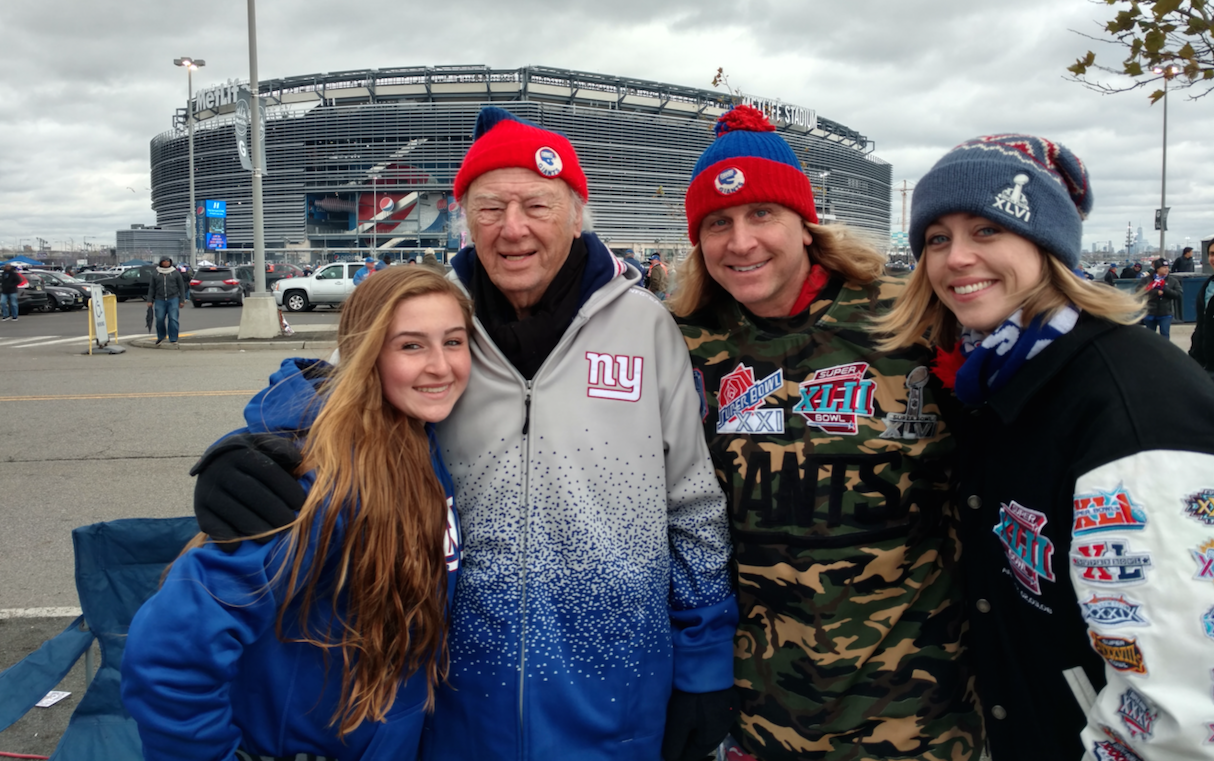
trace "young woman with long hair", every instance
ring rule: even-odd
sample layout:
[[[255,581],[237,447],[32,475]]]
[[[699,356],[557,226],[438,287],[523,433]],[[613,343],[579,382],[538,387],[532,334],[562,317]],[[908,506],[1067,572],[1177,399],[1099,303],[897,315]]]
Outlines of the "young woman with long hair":
[[[337,338],[342,364],[335,368],[320,360],[288,359],[245,409],[246,435],[274,436],[300,448],[295,475],[308,494],[297,517],[267,543],[216,544],[201,534],[171,567],[160,590],[143,606],[133,621],[123,666],[123,698],[138,723],[147,759],[219,759],[238,754],[274,758],[407,759],[415,755],[426,710],[446,669],[446,620],[459,560],[452,485],[437,446],[432,425],[446,417],[465,388],[470,368],[471,305],[457,287],[439,275],[421,268],[391,268],[362,283],[344,307]]]
[[[1207,757],[1214,713],[1209,697],[1214,652],[1214,388],[1197,365],[1167,341],[1134,325],[1142,315],[1142,299],[1077,278],[1083,220],[1093,204],[1088,173],[1077,157],[1062,145],[1029,135],[994,135],[965,142],[941,158],[916,187],[909,241],[920,263],[894,308],[877,322],[889,350],[925,342],[937,349],[936,374],[965,406],[955,428],[961,456],[953,477],[962,514],[962,554],[976,683],[994,760],[1169,759]]]

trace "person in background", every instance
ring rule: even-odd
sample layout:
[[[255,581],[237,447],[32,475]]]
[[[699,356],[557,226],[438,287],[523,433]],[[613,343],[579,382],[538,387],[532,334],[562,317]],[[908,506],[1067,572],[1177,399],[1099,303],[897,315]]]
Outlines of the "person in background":
[[[650,257],[650,264],[646,276],[646,288],[658,298],[663,300],[667,297],[669,285],[669,273],[660,253],[652,253]]]
[[[353,279],[353,283],[356,287],[363,282],[368,276],[376,271],[376,260],[369,256],[364,259],[364,266],[357,270]]]
[[[1110,264],[1108,269],[1102,278],[1104,283],[1113,286],[1118,278],[1118,271],[1116,265]]]
[[[1182,251],[1182,255],[1174,261],[1171,268],[1172,274],[1187,273],[1195,273],[1195,264],[1192,247],[1185,247]]]
[[[383,254],[375,266],[375,271],[381,271],[387,268],[391,265],[391,254]]]
[[[1197,318],[1188,355],[1198,362],[1214,379],[1214,275],[1211,275],[1202,285],[1198,293],[1197,304]],[[1210,271],[1214,273],[1214,243],[1210,244],[1207,253]]]
[[[1142,277],[1142,265],[1138,261],[1131,264],[1129,262],[1124,269],[1120,272],[1120,278],[1125,279],[1136,279]]]
[[[446,669],[447,622],[460,561],[452,482],[440,454],[433,426],[447,416],[467,385],[470,368],[471,305],[458,287],[431,272],[398,270],[380,275],[356,290],[343,307],[338,333],[341,367],[313,359],[287,359],[245,409],[246,435],[257,435],[293,473],[278,473],[286,483],[307,493],[300,512],[265,544],[221,545],[201,534],[171,567],[159,592],[140,608],[131,625],[122,670],[122,699],[139,726],[145,760],[188,761],[240,758],[346,758],[379,761],[416,758],[424,720]],[[216,457],[230,444],[222,439],[203,458]]]
[[[641,276],[640,287],[647,287],[646,279],[647,275],[646,268],[637,260],[633,249],[630,248],[625,250],[622,260],[625,264],[635,269]]]
[[[10,263],[6,263],[0,273],[0,321],[18,321],[19,317],[18,310],[18,288],[23,278],[19,271]]]
[[[151,275],[146,301],[152,306],[157,336],[156,345],[161,344],[167,336],[171,345],[177,347],[179,334],[179,311],[185,304],[188,294],[185,278],[173,265],[170,257],[164,255]]]
[[[811,185],[794,153],[760,111],[739,105],[717,120],[716,138],[695,164],[685,203],[692,250],[678,270],[680,285],[670,303],[682,329],[701,397],[700,413],[717,474],[729,499],[741,619],[736,636],[734,675],[742,703],[728,748],[730,761],[852,761],[977,761],[982,745],[981,719],[969,695],[956,508],[948,497],[954,445],[938,399],[946,395],[928,374],[929,351],[919,346],[896,352],[878,351],[869,324],[905,286],[907,277],[883,277],[884,257],[844,225],[819,225]]]
[[[422,262],[422,266],[426,267],[440,274],[445,274],[445,268],[436,255],[435,251],[431,248],[427,248],[423,255]]]
[[[1134,326],[1142,312],[1141,295],[1098,287],[1074,276],[1082,245],[1082,222],[1092,209],[1092,189],[1085,165],[1065,146],[1034,136],[1017,134],[979,137],[950,150],[919,182],[914,192],[909,240],[922,266],[878,329],[888,330],[887,350],[918,344],[925,337],[940,353],[934,371],[965,406],[956,435],[960,457],[953,475],[962,512],[962,542],[973,659],[992,761],[1172,761],[1210,758],[1214,621],[1214,385],[1169,343]]]
[[[1147,329],[1153,331],[1157,329],[1164,338],[1170,338],[1170,326],[1174,317],[1176,307],[1182,298],[1182,288],[1177,278],[1169,274],[1170,267],[1166,259],[1158,258],[1153,263],[1153,275],[1148,278],[1142,278],[1138,288],[1146,293],[1147,311],[1143,323]]]

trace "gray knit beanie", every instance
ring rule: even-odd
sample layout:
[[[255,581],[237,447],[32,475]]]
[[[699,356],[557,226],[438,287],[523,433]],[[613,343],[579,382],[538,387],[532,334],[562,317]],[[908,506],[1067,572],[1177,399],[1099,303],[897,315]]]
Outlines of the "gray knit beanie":
[[[923,253],[925,228],[943,215],[960,212],[982,216],[1031,241],[1072,268],[1078,265],[1082,243],[1082,222],[1092,208],[1092,197],[1087,170],[1079,158],[1062,145],[1034,136],[1018,134],[1004,134],[977,138],[959,145],[939,160],[919,182],[913,193],[910,240],[916,259]]]

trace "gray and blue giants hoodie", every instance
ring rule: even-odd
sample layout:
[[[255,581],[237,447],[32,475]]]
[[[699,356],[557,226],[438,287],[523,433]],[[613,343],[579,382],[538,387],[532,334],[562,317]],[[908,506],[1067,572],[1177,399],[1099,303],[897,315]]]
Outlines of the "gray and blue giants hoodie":
[[[713,692],[733,685],[732,644],[738,614],[728,575],[730,551],[725,503],[704,442],[699,404],[686,347],[670,314],[652,294],[635,287],[638,273],[618,262],[596,237],[587,233],[588,260],[581,286],[581,306],[570,327],[531,381],[525,380],[478,326],[472,343],[473,369],[467,390],[438,434],[454,481],[464,543],[450,638],[450,684],[443,688],[423,740],[424,759],[659,760],[667,703],[673,687],[686,692]],[[467,248],[453,260],[454,276],[469,284],[477,252]]]

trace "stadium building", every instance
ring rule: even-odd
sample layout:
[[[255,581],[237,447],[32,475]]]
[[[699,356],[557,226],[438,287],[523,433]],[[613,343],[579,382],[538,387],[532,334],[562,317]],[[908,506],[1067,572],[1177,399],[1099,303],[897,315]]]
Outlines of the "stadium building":
[[[308,262],[377,248],[401,257],[425,248],[453,251],[461,246],[459,210],[451,191],[455,174],[468,147],[479,108],[488,102],[568,136],[577,149],[590,186],[590,203],[596,231],[615,249],[678,251],[688,248],[682,201],[694,162],[713,137],[712,123],[732,102],[728,93],[605,75],[540,67],[498,70],[478,65],[349,71],[261,81],[260,93],[266,106],[266,173],[262,181],[266,258]],[[821,219],[847,223],[868,232],[882,245],[889,239],[892,166],[873,155],[874,143],[859,133],[803,107],[742,95],[737,98],[763,109],[798,156],[813,185]],[[230,82],[195,93],[195,176],[197,205],[211,216],[198,212],[199,236],[219,259],[243,259],[252,252],[251,174],[242,168],[236,141],[237,82]],[[174,114],[174,127],[151,141],[152,204],[159,227],[183,229],[189,218],[186,108]]]

